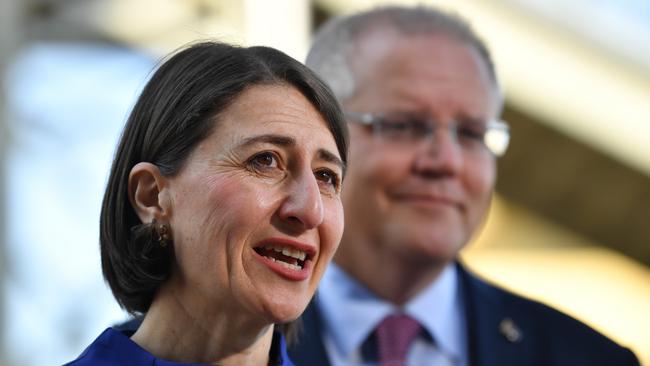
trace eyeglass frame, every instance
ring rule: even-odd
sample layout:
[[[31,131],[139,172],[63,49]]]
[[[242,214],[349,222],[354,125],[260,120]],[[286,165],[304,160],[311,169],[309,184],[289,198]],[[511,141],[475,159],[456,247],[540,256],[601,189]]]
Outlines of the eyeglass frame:
[[[485,124],[486,131],[483,133],[482,142],[485,148],[495,157],[502,157],[506,152],[509,145],[510,137],[510,129],[508,123],[500,119],[489,119]],[[372,127],[374,133],[380,134],[378,127],[380,122],[387,122],[387,116],[365,112],[344,111],[344,115],[348,120],[359,123],[366,126]],[[420,141],[418,140],[429,138],[435,134],[439,126],[433,123],[429,120],[423,119],[422,122],[427,122],[422,125],[427,126],[423,136],[414,139],[411,141]],[[500,144],[498,141],[488,142],[489,136],[494,136],[494,133],[502,133]],[[457,142],[458,137],[457,125],[454,125],[454,137]],[[495,146],[499,144],[502,146]]]

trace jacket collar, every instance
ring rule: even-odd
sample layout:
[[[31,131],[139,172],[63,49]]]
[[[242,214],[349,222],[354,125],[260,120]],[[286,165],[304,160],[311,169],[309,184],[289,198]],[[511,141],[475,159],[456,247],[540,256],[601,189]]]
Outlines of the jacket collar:
[[[462,263],[457,263],[458,272],[464,298],[468,343],[468,363],[472,366],[488,366],[526,364],[526,354],[534,354],[529,348],[531,343],[519,325],[524,322],[514,307],[506,301],[508,296],[502,291],[486,283],[469,272]],[[292,360],[298,365],[330,366],[330,364],[322,339],[322,322],[316,302],[312,300],[301,317],[303,329],[296,344],[288,350]]]
[[[461,263],[457,263],[459,278],[464,289],[468,344],[469,365],[476,366],[484,366],[530,364],[525,362],[526,356],[534,354],[529,348],[531,344],[522,330],[521,326],[525,320],[521,317],[516,308],[508,300],[511,296],[499,289],[478,278],[467,270]]]

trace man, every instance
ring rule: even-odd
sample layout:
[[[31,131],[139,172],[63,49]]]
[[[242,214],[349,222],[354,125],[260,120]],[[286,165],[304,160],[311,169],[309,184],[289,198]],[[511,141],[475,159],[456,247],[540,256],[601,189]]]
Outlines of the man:
[[[344,186],[345,232],[334,262],[321,282],[319,293],[303,316],[303,334],[289,352],[297,365],[638,365],[635,355],[579,322],[545,306],[505,292],[471,275],[457,260],[458,253],[477,232],[488,210],[495,182],[497,156],[504,152],[508,139],[507,126],[497,121],[503,101],[488,50],[463,20],[430,8],[388,7],[333,20],[318,32],[306,63],[330,84],[347,113],[351,136],[350,165]]]

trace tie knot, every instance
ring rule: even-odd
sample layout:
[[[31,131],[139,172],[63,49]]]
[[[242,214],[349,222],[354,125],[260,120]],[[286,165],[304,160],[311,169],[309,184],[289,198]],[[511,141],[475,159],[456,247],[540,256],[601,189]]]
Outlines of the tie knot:
[[[406,356],[411,345],[420,331],[421,327],[417,320],[412,318],[407,315],[400,314],[398,315],[390,315],[383,319],[376,329],[376,334],[378,345],[380,366],[400,366],[406,364]]]

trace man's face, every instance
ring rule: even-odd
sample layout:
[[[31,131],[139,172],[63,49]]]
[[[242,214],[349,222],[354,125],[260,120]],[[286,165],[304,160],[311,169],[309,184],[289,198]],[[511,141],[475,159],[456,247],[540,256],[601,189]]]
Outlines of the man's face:
[[[355,94],[343,103],[346,111],[389,116],[420,116],[427,121],[435,121],[438,131],[435,136],[413,144],[395,144],[376,134],[370,127],[351,122],[351,163],[343,192],[343,202],[346,213],[343,241],[336,258],[337,262],[349,271],[354,272],[356,266],[363,267],[363,262],[378,259],[396,258],[413,263],[449,263],[470,239],[481,223],[488,208],[495,180],[495,159],[486,149],[482,152],[469,152],[452,138],[448,127],[458,121],[485,121],[496,116],[498,106],[498,94],[478,53],[470,46],[446,37],[427,35],[406,37],[394,34],[373,33],[358,40],[355,56],[349,58],[358,83]]]

